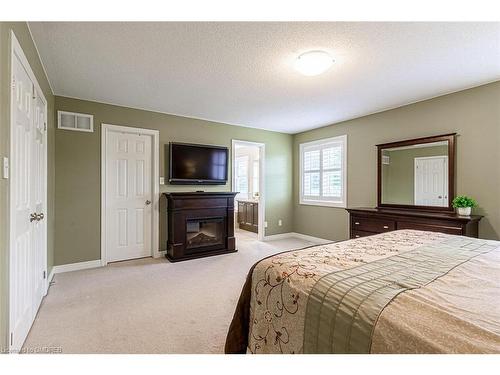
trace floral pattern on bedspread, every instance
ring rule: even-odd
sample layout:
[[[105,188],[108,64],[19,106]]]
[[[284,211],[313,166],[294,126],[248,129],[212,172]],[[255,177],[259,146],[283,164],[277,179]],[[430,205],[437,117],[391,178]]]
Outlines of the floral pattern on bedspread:
[[[447,238],[450,235],[412,230],[401,230],[342,242],[316,246],[300,250],[282,253],[263,260],[255,267],[252,277],[252,294],[250,306],[250,321],[248,350],[252,353],[302,353],[304,320],[308,294],[313,286],[322,276],[337,270],[350,268],[379,259],[387,257]]]

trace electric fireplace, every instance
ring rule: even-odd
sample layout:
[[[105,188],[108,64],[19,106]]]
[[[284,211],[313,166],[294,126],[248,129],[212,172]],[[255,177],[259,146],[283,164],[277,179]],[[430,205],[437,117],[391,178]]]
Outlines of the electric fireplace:
[[[194,192],[192,193],[163,193],[167,200],[167,225],[168,229],[167,252],[166,257],[173,262],[201,257],[228,253],[236,251],[234,233],[234,197],[237,193],[213,192]]]

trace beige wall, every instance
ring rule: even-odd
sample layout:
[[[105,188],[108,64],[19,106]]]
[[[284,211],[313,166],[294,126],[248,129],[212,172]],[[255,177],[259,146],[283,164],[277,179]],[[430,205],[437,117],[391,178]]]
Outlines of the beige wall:
[[[160,131],[160,176],[166,176],[165,167],[164,146],[171,141],[221,145],[231,147],[231,139],[263,142],[266,146],[266,169],[265,173],[266,195],[266,220],[268,224],[266,235],[293,231],[292,212],[292,136],[285,134],[229,125],[206,121],[68,98],[56,97],[56,109],[86,113],[94,115],[94,133],[87,133],[64,130],[56,130],[56,236],[55,265],[100,259],[100,173],[101,123],[156,129]],[[215,191],[231,191],[231,177],[226,186],[189,186],[169,185],[161,186],[160,191],[192,191],[196,190]],[[283,226],[278,226],[278,219],[283,219]]]
[[[414,161],[416,157],[448,156],[448,146],[434,146],[432,147],[412,148],[401,150],[386,150],[384,154],[390,156],[390,165],[382,165],[382,203],[387,204],[399,204],[414,205]]]
[[[48,221],[48,272],[52,270],[53,260],[54,238],[54,178],[55,174],[54,167],[54,98],[26,23],[22,22],[0,22],[0,157],[9,156],[10,118],[10,30],[13,30],[30,63],[32,69],[43,91],[48,103],[48,204],[46,216]],[[0,177],[0,278],[0,348],[8,346],[8,266],[8,254],[7,237],[9,230],[8,201],[8,181]]]
[[[376,144],[446,133],[457,132],[457,194],[466,194],[475,198],[480,206],[474,212],[485,216],[479,226],[479,235],[484,238],[500,239],[500,81],[490,84],[379,113],[298,134],[294,138],[294,165],[298,165],[299,143],[344,134],[348,134],[348,207],[374,207],[376,203]],[[298,205],[299,180],[298,168],[294,168],[294,231],[306,234],[334,240],[342,240],[348,238],[348,215],[345,209]]]

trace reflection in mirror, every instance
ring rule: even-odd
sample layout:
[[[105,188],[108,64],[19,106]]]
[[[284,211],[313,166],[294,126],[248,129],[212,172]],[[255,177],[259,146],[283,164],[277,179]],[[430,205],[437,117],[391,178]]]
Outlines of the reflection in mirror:
[[[428,206],[445,207],[449,206],[448,187],[448,141],[439,141],[441,142],[423,143],[399,147],[386,148],[382,150],[381,180],[382,200],[383,204]]]

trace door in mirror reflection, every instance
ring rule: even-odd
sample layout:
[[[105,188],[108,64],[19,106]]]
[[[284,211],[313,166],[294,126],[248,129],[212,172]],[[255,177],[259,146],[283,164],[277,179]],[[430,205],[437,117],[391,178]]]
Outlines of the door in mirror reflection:
[[[415,177],[414,181],[415,205],[426,206],[448,206],[447,192],[448,190],[448,183],[447,179],[448,173],[448,156],[434,156],[432,157],[423,157],[415,158]]]

